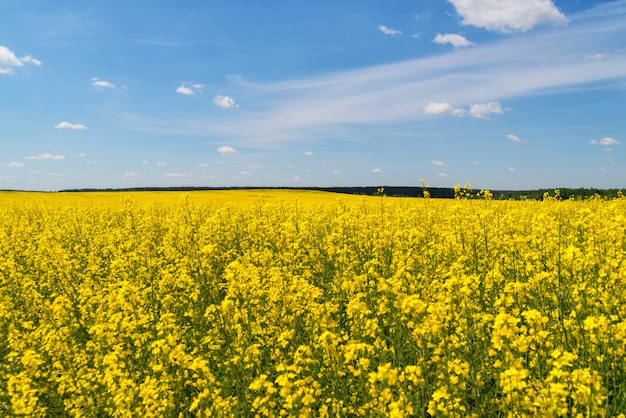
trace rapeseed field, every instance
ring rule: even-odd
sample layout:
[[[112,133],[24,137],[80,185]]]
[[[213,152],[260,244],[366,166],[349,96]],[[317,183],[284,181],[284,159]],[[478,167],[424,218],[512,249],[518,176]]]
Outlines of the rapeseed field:
[[[498,201],[460,189],[456,200],[345,196],[315,192],[271,191],[172,193],[26,193],[0,193],[0,416],[96,417],[281,416],[318,417],[351,416],[430,417],[624,417],[626,401],[626,199],[559,200],[558,194],[540,201]]]

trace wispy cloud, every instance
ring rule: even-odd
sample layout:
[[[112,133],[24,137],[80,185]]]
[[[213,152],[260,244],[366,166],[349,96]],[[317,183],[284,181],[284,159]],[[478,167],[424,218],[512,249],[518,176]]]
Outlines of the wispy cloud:
[[[403,34],[402,33],[400,30],[393,29],[388,27],[384,25],[379,25],[378,28],[378,30],[387,35],[393,35],[391,36]]]
[[[254,82],[241,78],[232,78],[233,87],[250,105],[226,118],[222,115],[166,126],[159,121],[153,121],[155,128],[192,134],[215,135],[246,145],[262,146],[280,141],[297,141],[305,138],[322,137],[379,124],[416,123],[423,118],[439,114],[485,118],[506,113],[506,100],[522,96],[549,94],[597,82],[626,81],[626,55],[617,55],[601,60],[585,60],[586,55],[597,53],[597,45],[614,45],[614,51],[621,46],[617,40],[626,38],[626,3],[622,1],[604,4],[573,16],[569,25],[556,27],[548,31],[537,31],[524,33],[467,49],[454,49],[447,54],[326,74],[315,77],[277,82]]]
[[[98,90],[109,89],[113,89],[116,87],[113,83],[103,80],[102,80],[95,77],[91,79],[91,84],[94,88]]]
[[[71,129],[76,130],[87,129],[86,125],[80,124],[76,124],[64,121],[61,122],[54,126],[54,128],[59,129]]]
[[[26,160],[63,160],[66,158],[62,155],[55,155],[48,153],[41,153],[41,154],[29,156],[25,157]]]
[[[12,161],[8,163],[4,163],[3,166],[13,168],[22,168],[26,165],[20,162]]]
[[[609,137],[605,137],[599,140],[591,140],[590,143],[594,145],[598,145],[607,146],[618,145],[622,143],[618,141],[613,138]]]
[[[467,47],[475,44],[461,35],[455,34],[437,34],[433,41],[434,42],[440,44],[450,44],[456,47]]]
[[[20,67],[26,64],[33,64],[39,66],[43,63],[30,55],[19,58],[15,55],[15,53],[6,46],[0,45],[0,74],[10,74],[14,73],[16,67]]]
[[[184,83],[179,87],[177,88],[176,92],[180,94],[187,95],[192,95],[196,93],[202,93],[203,91],[203,85],[198,83]]]
[[[538,25],[545,24],[565,24],[568,20],[556,7],[551,0],[535,0],[531,1],[509,0],[448,0],[456,9],[457,13],[463,18],[462,23],[493,31],[506,33],[527,31]]]
[[[165,173],[161,176],[164,178],[188,178],[193,177],[193,176],[189,174],[179,173]]]
[[[437,166],[445,166],[446,164],[442,161],[436,160],[431,161],[432,165]]]
[[[123,172],[122,178],[130,180],[133,180],[138,178],[141,176],[137,173],[132,171],[128,171],[124,173]]]
[[[383,173],[383,170],[379,168],[375,168],[370,171],[373,173]]]
[[[515,135],[511,134],[509,134],[505,135],[505,137],[512,142],[521,143],[525,142],[525,139],[522,139]]]

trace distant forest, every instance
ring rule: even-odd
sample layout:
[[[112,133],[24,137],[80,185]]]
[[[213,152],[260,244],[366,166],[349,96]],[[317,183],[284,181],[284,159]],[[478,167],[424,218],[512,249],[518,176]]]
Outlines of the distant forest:
[[[370,187],[152,187],[93,189],[66,189],[59,192],[107,192],[150,191],[189,191],[212,190],[250,190],[259,189],[282,190],[306,190],[374,196],[379,194],[379,190],[383,187],[385,196],[402,197],[424,197],[424,192],[428,191],[431,198],[455,198],[455,188],[425,187],[418,186],[414,187],[404,186],[372,186]],[[574,198],[581,199],[595,196],[603,198],[613,198],[620,195],[621,189],[572,188],[571,188],[559,188],[555,189],[517,190],[490,190],[493,199],[504,200],[519,200],[523,199],[542,200],[546,194],[555,197],[555,190],[559,190],[559,198],[564,199]],[[474,189],[469,193],[470,197],[476,197],[480,189]]]

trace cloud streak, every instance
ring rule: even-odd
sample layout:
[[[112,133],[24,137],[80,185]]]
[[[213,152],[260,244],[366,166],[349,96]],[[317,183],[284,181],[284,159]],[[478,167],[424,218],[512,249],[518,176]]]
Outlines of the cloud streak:
[[[41,153],[41,154],[30,156],[25,157],[26,160],[63,160],[66,158],[62,155],[55,155],[48,153]]]
[[[607,146],[617,145],[621,144],[621,143],[613,138],[609,137],[606,137],[599,140],[591,140],[590,143],[594,145],[598,145]]]
[[[232,89],[246,99],[247,107],[226,117],[220,115],[210,119],[200,119],[177,124],[177,131],[198,135],[215,135],[247,145],[300,140],[304,138],[321,137],[379,124],[415,123],[433,114],[468,115],[482,119],[505,113],[508,99],[532,95],[551,94],[596,82],[626,80],[626,55],[615,53],[624,46],[621,40],[626,38],[626,1],[619,1],[601,5],[570,17],[569,25],[556,27],[550,30],[524,33],[467,49],[457,48],[447,54],[327,74],[316,77],[277,82],[254,82],[241,78],[233,79]],[[227,96],[218,96],[215,103],[234,104],[226,100]],[[585,59],[601,52],[607,55],[605,59]],[[605,51],[598,51],[596,45],[605,45]]]
[[[109,89],[113,89],[116,87],[113,83],[103,80],[102,80],[95,77],[91,79],[91,86],[98,90]]]
[[[59,129],[66,129],[79,130],[86,129],[88,128],[84,125],[80,124],[76,124],[64,121],[61,122],[54,126],[54,128]]]
[[[399,30],[393,29],[388,27],[384,25],[379,25],[377,29],[383,33],[387,35],[392,35],[390,36],[399,35],[403,33]]]

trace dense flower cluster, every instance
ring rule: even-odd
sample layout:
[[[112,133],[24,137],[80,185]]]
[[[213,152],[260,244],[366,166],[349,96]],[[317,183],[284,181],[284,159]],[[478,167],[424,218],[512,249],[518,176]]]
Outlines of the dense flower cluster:
[[[241,199],[205,192],[163,201],[162,195],[143,194],[141,199],[82,197],[15,199],[1,194],[0,209],[0,413],[4,416],[114,416],[118,417],[239,416],[391,416],[477,417],[481,416],[604,417],[626,412],[626,199],[573,201],[547,197],[544,201],[495,201],[487,191],[477,199],[438,200],[361,197],[274,192],[269,198]]]

